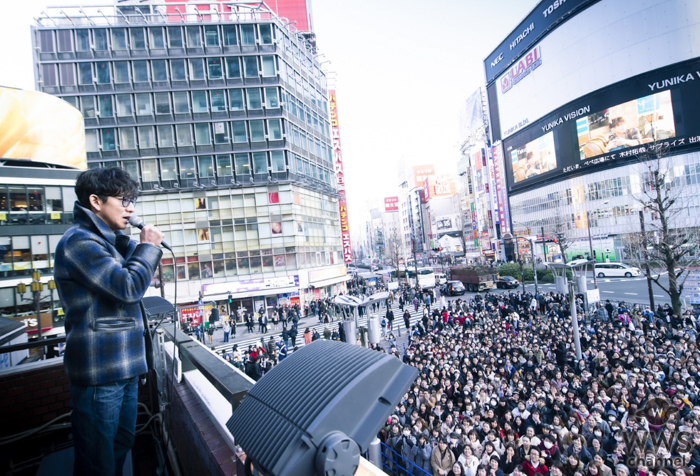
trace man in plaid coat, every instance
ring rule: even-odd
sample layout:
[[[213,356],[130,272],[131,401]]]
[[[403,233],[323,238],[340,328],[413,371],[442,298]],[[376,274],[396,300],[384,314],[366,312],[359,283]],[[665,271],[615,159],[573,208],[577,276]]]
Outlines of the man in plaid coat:
[[[134,442],[137,411],[138,377],[147,374],[151,359],[151,338],[141,300],[148,288],[162,254],[159,247],[164,235],[150,224],[143,227],[138,244],[123,233],[133,212],[139,186],[124,170],[117,168],[96,168],[83,172],[78,176],[75,188],[78,200],[74,207],[74,224],[64,235],[56,248],[55,277],[60,298],[65,312],[66,346],[64,365],[71,384],[72,412],[71,419],[75,445],[75,474],[121,475],[125,459]]]

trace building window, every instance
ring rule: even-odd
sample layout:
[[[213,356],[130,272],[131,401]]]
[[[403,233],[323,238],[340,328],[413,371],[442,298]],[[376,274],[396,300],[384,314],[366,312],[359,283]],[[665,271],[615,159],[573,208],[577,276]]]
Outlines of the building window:
[[[253,110],[262,109],[261,93],[259,88],[253,88],[251,89],[247,89],[246,91],[248,102],[248,109]]]
[[[224,144],[228,143],[227,124],[224,122],[213,122],[214,132],[214,140],[215,144]]]
[[[159,147],[164,147],[162,148],[170,147],[174,147],[174,143],[173,130],[171,125],[157,125],[158,139],[158,143]]]
[[[187,46],[190,48],[199,48],[202,46],[201,31],[198,26],[186,26],[187,40]]]
[[[192,91],[192,109],[194,113],[207,113],[208,111],[207,96],[206,91],[201,90],[199,91]]]
[[[130,177],[136,181],[140,181],[141,174],[140,176],[138,161],[133,160],[131,161],[125,161],[122,163],[122,167],[130,176]]]
[[[86,152],[99,152],[99,149],[97,137],[97,130],[86,130],[85,133],[86,148]]]
[[[251,24],[242,24],[241,27],[241,42],[243,46],[251,46],[255,45],[255,25]]]
[[[272,32],[272,24],[259,24],[260,44],[266,44],[268,45],[273,43]]]
[[[167,73],[167,67],[166,60],[153,60],[152,65],[153,81],[163,82],[168,80]]]
[[[169,93],[155,93],[154,97],[156,114],[170,114],[171,110],[170,109]]]
[[[148,61],[133,61],[133,72],[134,82],[149,82],[148,65]]]
[[[241,76],[239,57],[225,57],[226,63],[227,78],[232,79],[239,79]]]
[[[102,129],[101,133],[102,137],[102,151],[112,151],[116,150],[115,135],[115,129],[111,128]]]
[[[172,48],[183,48],[183,40],[182,31],[181,27],[168,27],[167,29],[169,45]]]
[[[286,170],[284,156],[284,152],[277,150],[275,151],[271,151],[272,172],[283,172]]]
[[[210,90],[211,104],[211,110],[214,112],[222,112],[226,111],[225,99],[224,90]]]
[[[251,142],[260,142],[265,140],[264,121],[262,120],[254,120],[250,122],[250,130]]]
[[[207,58],[207,63],[208,73],[209,79],[223,79],[221,64],[221,58]]]
[[[181,179],[192,179],[196,177],[196,174],[194,157],[180,157],[180,175]]]
[[[138,126],[139,144],[140,149],[146,149],[155,148],[155,142],[154,131],[152,126]]]
[[[265,87],[265,93],[266,107],[271,108],[278,108],[279,104],[278,89],[275,87]]]
[[[73,48],[71,34],[71,30],[57,30],[58,48],[58,52],[72,52]]]
[[[281,140],[282,138],[281,123],[281,119],[269,119],[268,122],[269,140]]]
[[[63,63],[59,65],[60,73],[60,80],[62,86],[74,86],[76,83],[75,72],[73,64]]]
[[[96,73],[97,75],[96,80],[97,84],[106,84],[110,83],[110,72],[109,63],[105,62],[97,62],[96,65]]]
[[[132,49],[137,50],[146,49],[145,32],[143,28],[130,28],[131,45]]]
[[[151,49],[164,49],[165,47],[164,28],[160,27],[154,27],[150,28],[149,27],[150,45]]]
[[[119,61],[113,63],[114,71],[114,77],[115,83],[129,83],[130,80],[129,75],[129,63],[125,61]]]
[[[157,159],[142,159],[141,163],[143,182],[158,182]]]
[[[126,33],[125,29],[121,28],[113,28],[112,31],[112,49],[117,50],[123,50],[127,49]]]
[[[209,47],[214,47],[219,46],[218,27],[216,26],[210,25],[204,27],[205,45]]]
[[[102,95],[98,97],[98,108],[100,117],[113,117],[114,114],[112,97],[109,95]]]
[[[117,116],[122,117],[128,116],[132,116],[133,112],[131,100],[131,96],[126,94],[116,96],[117,110]]]
[[[136,147],[135,129],[132,127],[127,127],[125,128],[120,128],[119,133],[120,149],[127,150],[135,149]]]
[[[212,156],[206,155],[208,156],[200,156],[198,162],[199,160],[199,171],[200,177],[205,178],[210,178],[214,177],[213,159]]]
[[[190,67],[190,78],[193,80],[205,80],[204,69],[204,63],[203,59],[199,58],[189,59]]]
[[[190,111],[189,106],[188,93],[180,91],[181,92],[173,92],[173,106],[175,114],[189,113]]]
[[[216,161],[217,159],[217,174],[219,177],[228,176],[232,176],[231,160],[229,155],[218,155]]]
[[[241,153],[237,154],[234,154],[235,170],[237,176],[250,175],[250,169],[249,158],[247,153]]]
[[[240,143],[247,142],[247,137],[245,123],[244,121],[236,121],[231,123],[232,127],[232,134],[234,143]]]
[[[230,109],[233,111],[244,110],[243,95],[243,90],[239,89],[230,89],[229,92],[229,99]]]
[[[92,67],[91,63],[78,63],[78,79],[79,85],[93,85],[93,76]],[[47,65],[42,65],[43,67]]]
[[[54,53],[54,47],[53,32],[51,31],[44,30],[39,32],[39,47],[41,53]]]
[[[107,31],[106,29],[93,29],[94,47],[94,51],[104,51],[108,50],[108,46]]]
[[[253,154],[254,172],[256,174],[267,174],[268,170],[267,163],[267,154],[264,152],[257,152]]]
[[[85,96],[81,98],[81,112],[85,118],[95,118],[95,111],[94,96]]]
[[[211,143],[209,124],[207,123],[195,123],[195,131],[196,145],[202,146],[203,145],[210,145]]]
[[[170,61],[171,71],[171,76],[173,81],[186,81],[187,79],[186,72],[185,59],[175,59]]]
[[[224,46],[237,46],[237,42],[236,25],[223,25],[223,34]]]
[[[246,78],[258,77],[258,71],[257,56],[248,56],[243,58],[244,66],[244,74]]]
[[[86,51],[90,51],[90,34],[89,30],[85,29],[80,29],[75,31],[75,41],[76,51],[80,51],[82,52]]]
[[[177,140],[177,144],[179,147],[188,146],[192,146],[192,132],[190,124],[176,124]]]
[[[56,68],[55,64],[41,64],[42,72],[42,83],[44,87],[50,87],[57,86]]]
[[[274,60],[274,56],[262,56],[262,66],[263,76],[270,77],[276,75]]]
[[[160,160],[161,164],[161,176],[162,180],[166,181],[177,180],[177,160],[174,158],[164,158]]]

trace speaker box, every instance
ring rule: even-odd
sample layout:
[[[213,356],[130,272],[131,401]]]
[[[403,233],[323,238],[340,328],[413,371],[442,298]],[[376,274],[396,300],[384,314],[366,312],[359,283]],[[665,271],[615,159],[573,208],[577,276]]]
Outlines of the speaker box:
[[[321,474],[354,474],[359,464],[360,453],[365,452],[390,414],[418,375],[417,369],[406,365],[394,356],[337,341],[318,340],[290,355],[258,381],[244,398],[227,423],[227,427],[257,469],[267,475],[306,476]]]

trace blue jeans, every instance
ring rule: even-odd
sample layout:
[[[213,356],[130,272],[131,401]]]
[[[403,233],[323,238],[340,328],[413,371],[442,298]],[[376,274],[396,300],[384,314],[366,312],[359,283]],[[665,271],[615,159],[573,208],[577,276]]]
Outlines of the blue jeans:
[[[112,475],[121,476],[125,458],[134,444],[137,414],[138,376],[125,380],[98,386],[82,386],[71,384],[71,396],[73,410],[71,416],[72,429],[75,446],[75,454],[74,475]]]

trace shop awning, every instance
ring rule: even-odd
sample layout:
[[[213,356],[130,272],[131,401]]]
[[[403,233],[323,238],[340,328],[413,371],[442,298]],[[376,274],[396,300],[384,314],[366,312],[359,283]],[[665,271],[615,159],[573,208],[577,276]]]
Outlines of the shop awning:
[[[293,287],[271,288],[245,292],[241,293],[231,293],[233,299],[240,299],[252,297],[266,296],[290,293],[299,291],[299,287]],[[228,293],[220,293],[216,294],[210,294],[204,295],[204,301],[210,301],[223,300],[228,299]]]
[[[353,277],[349,275],[345,275],[343,276],[337,277],[325,280],[309,283],[309,286],[315,288],[321,288],[330,285],[348,281]]]

